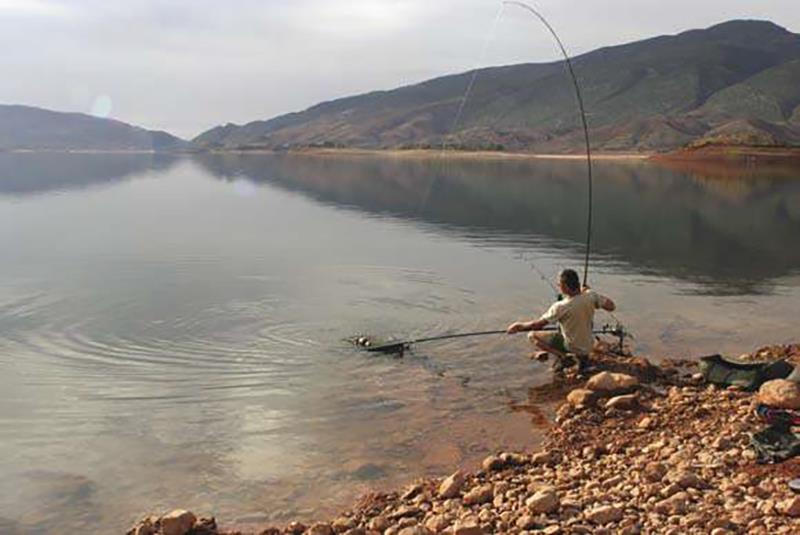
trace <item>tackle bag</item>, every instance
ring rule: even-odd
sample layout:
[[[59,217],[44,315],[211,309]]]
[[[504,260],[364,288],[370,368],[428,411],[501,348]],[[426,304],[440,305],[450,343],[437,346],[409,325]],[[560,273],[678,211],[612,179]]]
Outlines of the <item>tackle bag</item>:
[[[722,386],[738,386],[749,391],[755,391],[766,381],[786,378],[794,371],[794,367],[784,359],[771,362],[755,363],[736,361],[716,354],[708,356],[701,357],[699,365],[705,380],[710,383]]]

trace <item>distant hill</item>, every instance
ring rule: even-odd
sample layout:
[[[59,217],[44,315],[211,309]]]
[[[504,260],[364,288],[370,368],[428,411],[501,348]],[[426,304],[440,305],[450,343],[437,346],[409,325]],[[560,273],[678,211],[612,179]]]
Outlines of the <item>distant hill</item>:
[[[744,20],[597,50],[573,58],[584,93],[594,149],[609,151],[664,151],[692,144],[731,144],[800,145],[800,36],[770,22]],[[445,139],[452,148],[553,152],[580,151],[582,139],[574,96],[562,62],[482,68],[455,131],[451,131],[456,113],[472,72],[442,77],[389,91],[379,91],[322,103],[306,110],[240,126],[231,124],[210,129],[193,140],[198,146],[214,149],[273,149],[318,146],[374,148],[416,148],[439,147]]]
[[[56,112],[34,107],[15,105],[0,105],[0,150],[86,150],[109,151],[167,151],[186,148],[189,143],[165,132],[148,130],[110,119],[98,118],[84,114]]]

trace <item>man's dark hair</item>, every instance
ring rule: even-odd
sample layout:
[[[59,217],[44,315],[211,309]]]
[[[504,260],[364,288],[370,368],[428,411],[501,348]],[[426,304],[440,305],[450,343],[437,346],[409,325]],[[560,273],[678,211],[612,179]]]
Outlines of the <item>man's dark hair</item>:
[[[565,269],[561,271],[559,277],[561,282],[568,288],[572,291],[576,292],[580,290],[580,280],[578,275],[576,271],[572,269]]]

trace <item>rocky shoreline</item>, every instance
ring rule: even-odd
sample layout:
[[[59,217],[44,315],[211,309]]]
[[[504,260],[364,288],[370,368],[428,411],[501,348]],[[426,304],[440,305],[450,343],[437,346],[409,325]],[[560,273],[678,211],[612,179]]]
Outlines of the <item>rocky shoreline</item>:
[[[733,387],[724,389],[704,383],[695,361],[669,361],[657,366],[642,358],[623,359],[595,354],[596,370],[585,377],[567,374],[558,379],[573,388],[560,408],[543,447],[535,453],[500,453],[486,457],[480,470],[470,473],[459,470],[444,479],[423,479],[398,492],[369,494],[336,519],[307,526],[297,522],[260,531],[260,535],[299,534],[392,535],[526,533],[564,534],[713,533],[791,534],[800,531],[800,494],[794,494],[787,484],[790,479],[800,477],[800,456],[776,465],[757,464],[755,452],[749,448],[750,435],[764,426],[755,415],[756,395]],[[198,519],[190,512],[178,510],[163,516],[146,518],[127,532],[131,535],[232,535],[241,533],[218,528],[214,519]],[[800,345],[766,347],[745,357],[752,359],[786,358],[800,365]]]

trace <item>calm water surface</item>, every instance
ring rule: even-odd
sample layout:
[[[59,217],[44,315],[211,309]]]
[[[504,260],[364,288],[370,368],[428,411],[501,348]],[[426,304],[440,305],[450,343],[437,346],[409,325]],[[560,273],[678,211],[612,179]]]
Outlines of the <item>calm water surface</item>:
[[[530,362],[524,337],[471,339],[421,347],[402,360],[356,352],[343,339],[360,332],[387,338],[495,328],[541,311],[554,295],[539,273],[552,279],[561,267],[581,265],[586,187],[581,162],[474,161],[302,156],[206,156],[190,158],[135,156],[0,154],[0,525],[0,532],[120,532],[146,512],[179,505],[243,524],[330,515],[366,489],[396,486],[423,474],[442,474],[500,447],[534,448],[553,404],[540,400],[534,388],[548,381],[546,366]],[[763,344],[797,340],[800,309],[800,181],[793,174],[750,171],[744,176],[720,178],[693,176],[640,163],[597,164],[594,287],[618,300],[620,317],[636,335],[637,350],[658,357],[742,352]]]

